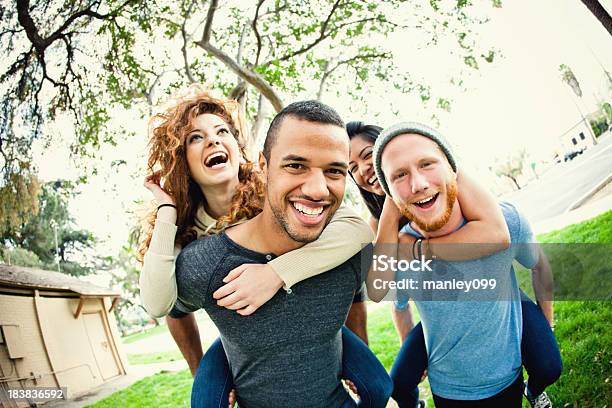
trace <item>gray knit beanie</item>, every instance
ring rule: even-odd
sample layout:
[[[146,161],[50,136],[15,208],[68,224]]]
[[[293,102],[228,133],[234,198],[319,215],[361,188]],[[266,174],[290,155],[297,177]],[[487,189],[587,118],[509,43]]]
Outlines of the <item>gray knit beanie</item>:
[[[442,135],[438,131],[423,124],[415,122],[401,122],[382,131],[376,141],[373,150],[373,158],[376,175],[379,183],[387,195],[392,196],[381,167],[381,159],[383,151],[388,142],[396,136],[409,133],[414,134],[418,134],[428,138],[437,143],[448,160],[453,171],[457,172],[456,163],[450,145]]]

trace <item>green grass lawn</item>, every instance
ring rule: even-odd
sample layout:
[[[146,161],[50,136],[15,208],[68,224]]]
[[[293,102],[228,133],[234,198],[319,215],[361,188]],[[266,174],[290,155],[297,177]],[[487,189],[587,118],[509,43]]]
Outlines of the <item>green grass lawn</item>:
[[[121,338],[123,343],[124,344],[128,344],[145,339],[146,338],[167,332],[168,330],[166,325],[161,325],[160,325],[147,329],[141,332],[132,334]]]
[[[98,408],[137,407],[174,408],[190,406],[190,397],[191,387],[193,380],[189,370],[185,370],[180,372],[162,372],[146,378],[137,382],[131,386],[123,390],[117,392],[91,406]]]
[[[560,379],[547,390],[556,406],[581,407],[612,407],[612,301],[555,301],[555,316],[556,322],[555,335],[558,341],[565,369]],[[612,244],[612,210],[599,216],[587,221],[569,226],[561,230],[538,236],[539,241],[545,243],[587,243]],[[611,257],[609,252],[605,263],[609,264]],[[609,281],[612,277],[609,273],[605,278]]]
[[[558,340],[564,364],[564,371],[559,381],[547,390],[556,407],[602,408],[612,406],[612,332],[610,324],[612,320],[612,303],[608,301],[557,301],[555,305],[556,324],[555,334]],[[188,406],[192,381],[190,373],[186,370],[178,373],[161,373],[144,379],[128,388],[118,392],[92,406],[95,407],[139,407],[143,406],[172,407]],[[543,243],[612,243],[612,210],[591,220],[567,227],[561,230],[541,235],[537,238]],[[368,329],[371,348],[388,370],[390,368],[399,349],[399,343],[390,315],[390,305],[385,305],[368,315]],[[420,385],[422,397],[428,399],[429,407],[433,406],[427,381]],[[136,355],[131,357],[138,361],[149,361],[156,358],[151,355]],[[176,358],[171,352],[166,358]],[[524,402],[524,408],[529,406]]]
[[[179,350],[174,350],[170,351],[151,353],[127,354],[129,365],[137,365],[157,363],[177,361],[183,359],[182,355]]]

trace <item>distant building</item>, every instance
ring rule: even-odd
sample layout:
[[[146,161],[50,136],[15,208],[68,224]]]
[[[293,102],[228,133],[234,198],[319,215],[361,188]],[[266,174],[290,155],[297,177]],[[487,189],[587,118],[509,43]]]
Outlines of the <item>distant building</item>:
[[[588,128],[584,120],[581,120],[559,137],[559,147],[555,153],[555,161],[559,162],[568,160],[583,152],[587,149],[594,145],[591,129]],[[597,111],[587,116],[587,119],[592,116],[596,115],[599,111]]]
[[[125,373],[125,364],[118,347],[119,337],[112,311],[120,297],[118,292],[97,286],[57,272],[0,264],[0,407],[36,406],[32,403],[9,400],[6,392],[7,388],[48,387],[67,387],[67,397],[72,398]]]

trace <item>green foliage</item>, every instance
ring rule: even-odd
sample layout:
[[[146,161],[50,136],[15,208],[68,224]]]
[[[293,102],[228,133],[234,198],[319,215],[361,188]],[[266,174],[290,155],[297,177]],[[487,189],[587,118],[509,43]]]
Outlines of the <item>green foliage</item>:
[[[601,116],[595,120],[590,120],[590,125],[595,135],[595,137],[599,137],[602,134],[608,130],[609,125],[608,120],[605,116]]]
[[[105,267],[111,275],[111,286],[120,288],[121,292],[121,298],[114,310],[115,315],[120,329],[123,333],[128,329],[135,326],[142,326],[144,322],[151,321],[156,322],[156,326],[143,332],[130,335],[123,339],[126,344],[154,335],[167,331],[166,326],[160,326],[158,320],[150,318],[141,304],[139,296],[140,290],[139,278],[142,265],[138,260],[138,248],[140,240],[141,228],[140,222],[135,222],[129,233],[127,242],[121,249],[118,255],[113,257],[109,256],[104,261]],[[131,320],[123,319],[129,311],[132,316]]]
[[[608,102],[606,102],[602,104],[601,109],[605,115],[608,121],[612,123],[612,105]]]
[[[20,248],[2,248],[0,251],[1,258],[0,262],[4,262],[4,263],[17,266],[30,267],[42,267],[42,263],[39,258],[36,254],[26,249]]]
[[[486,62],[491,63],[494,61],[495,53],[495,51],[491,50],[486,54],[487,55],[483,54],[481,56]]]
[[[450,112],[451,108],[451,104],[449,100],[443,98],[439,98],[438,101],[438,106],[439,108],[448,112]]]
[[[70,261],[60,261],[60,271],[63,273],[74,276],[81,276],[96,272],[93,266],[81,264],[76,262]],[[49,270],[53,270],[57,267],[56,264],[45,264],[45,269]]]
[[[79,156],[91,156],[104,144],[114,144],[124,131],[110,128],[114,110],[131,108],[146,116],[152,107],[175,90],[193,82],[208,83],[228,94],[237,85],[237,76],[224,62],[199,43],[210,2],[160,0],[152,2],[105,0],[85,3],[74,0],[31,0],[27,11],[36,25],[23,30],[14,5],[6,6],[3,16],[7,30],[2,33],[3,48],[0,52],[8,68],[0,74],[1,103],[4,114],[0,118],[0,136],[8,173],[19,174],[19,163],[30,163],[32,142],[36,139],[50,140],[52,136],[43,132],[43,124],[67,112],[72,120],[76,137],[70,144],[73,153]],[[285,100],[318,95],[333,87],[336,92],[350,95],[358,102],[368,96],[368,83],[375,79],[391,84],[401,81],[404,73],[398,72],[385,40],[393,31],[414,29],[434,43],[440,34],[461,32],[461,58],[472,68],[479,66],[474,55],[481,55],[490,62],[493,55],[475,51],[475,39],[469,28],[485,21],[470,17],[474,2],[463,0],[447,3],[429,0],[435,15],[421,6],[428,0],[418,0],[412,4],[404,0],[345,2],[315,1],[263,2],[256,15],[256,2],[244,2],[218,7],[212,27],[211,44],[242,69],[259,74],[265,83]],[[258,91],[251,85],[243,102],[251,121],[257,114]],[[412,82],[403,89],[422,94]],[[500,1],[492,1],[494,7],[502,6]]]
[[[0,117],[0,142],[4,175],[20,174],[19,166],[30,164],[32,143],[38,139],[48,142],[52,135],[45,133],[43,125],[65,112],[69,114],[77,131],[77,139],[70,143],[74,151],[90,153],[98,148],[101,141],[111,141],[104,122],[105,109],[110,108],[112,103],[101,90],[98,72],[103,70],[100,57],[113,41],[117,43],[121,35],[100,28],[100,21],[111,22],[119,31],[125,21],[121,17],[127,15],[139,17],[140,24],[147,19],[143,15],[148,9],[148,2],[106,0],[85,3],[75,0],[59,1],[32,0],[13,2],[2,7],[3,15],[2,46],[0,55],[5,63],[0,75],[0,108],[3,113]],[[31,25],[22,26],[22,21],[31,21]],[[17,6],[22,9],[18,19]]]
[[[478,69],[479,68],[477,60],[472,56],[470,55],[471,56],[466,56],[464,59],[464,63],[468,66],[474,69]]]
[[[28,165],[16,171],[5,175],[5,179],[0,181],[0,240],[4,237],[16,234],[18,230],[34,216],[38,214],[39,208],[38,197],[40,190],[40,185],[39,181],[30,171]]]
[[[117,318],[123,328],[123,323],[127,323],[120,319],[121,315],[128,309],[137,307],[141,307],[139,299],[139,277],[141,266],[137,260],[137,240],[135,235],[131,234],[128,243],[123,246],[118,256],[107,260],[108,267],[111,271],[112,276],[111,285],[120,287],[122,293],[122,297],[114,311]]]
[[[93,267],[74,261],[73,257],[84,250],[92,247],[95,241],[93,235],[88,231],[76,229],[73,220],[68,211],[68,202],[73,193],[73,185],[69,182],[57,181],[44,184],[37,198],[37,204],[38,212],[32,214],[16,228],[6,231],[0,237],[4,241],[35,254],[40,261],[36,266],[40,266],[54,270],[56,266],[56,255],[59,255],[60,265],[63,272],[76,276],[93,272]],[[57,248],[56,245],[56,233],[57,235]]]
[[[552,268],[555,280],[555,286],[563,289],[576,287],[578,293],[596,293],[600,292],[588,287],[580,287],[583,282],[587,285],[597,283],[599,278],[591,279],[582,279],[587,275],[595,275],[609,267],[607,256],[602,256],[601,252],[606,251],[607,246],[588,248],[591,244],[612,243],[612,211],[608,211],[592,219],[568,226],[560,230],[538,235],[537,240],[543,244],[548,257],[554,261]],[[516,270],[520,286],[532,299],[534,295],[531,285],[531,272],[518,264]],[[564,247],[560,245],[548,245],[551,244],[582,244],[575,247],[575,251],[580,253],[580,259],[572,255],[572,247]],[[559,285],[558,278],[566,281]],[[575,271],[583,271],[577,275]]]

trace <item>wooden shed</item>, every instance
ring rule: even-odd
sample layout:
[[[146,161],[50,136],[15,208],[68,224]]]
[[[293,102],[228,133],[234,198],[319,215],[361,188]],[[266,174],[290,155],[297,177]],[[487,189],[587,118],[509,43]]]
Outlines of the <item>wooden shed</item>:
[[[112,310],[121,296],[118,292],[91,284],[70,276],[56,272],[0,264],[0,406],[14,407],[29,406],[28,402],[17,402],[7,399],[6,389],[34,387],[66,387],[69,399],[82,394],[101,384],[126,373],[124,361],[119,350],[119,337],[114,316]]]

